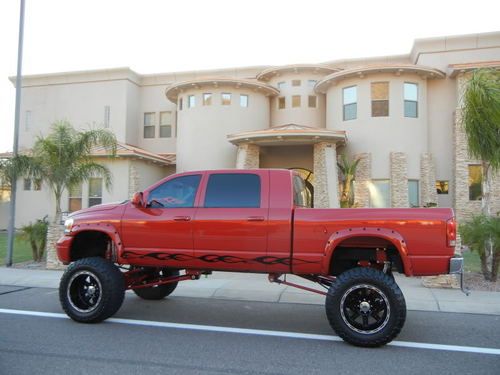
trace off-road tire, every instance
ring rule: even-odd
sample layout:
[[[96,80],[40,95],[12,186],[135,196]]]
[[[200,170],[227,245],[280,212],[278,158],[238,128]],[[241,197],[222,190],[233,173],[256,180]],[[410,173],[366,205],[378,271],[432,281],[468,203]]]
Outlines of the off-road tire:
[[[393,278],[377,269],[362,267],[348,270],[339,275],[329,288],[325,305],[327,317],[332,328],[342,339],[351,344],[364,347],[377,347],[389,343],[400,333],[406,318],[406,304],[403,294]],[[380,309],[375,305],[386,306],[385,313],[381,315],[384,321],[378,325],[376,318],[372,317],[370,310],[384,312]],[[372,320],[373,329],[368,329],[368,319]],[[366,330],[363,314],[368,314]],[[361,305],[365,299],[374,303]],[[353,309],[348,309],[349,301],[351,306],[356,307]],[[359,313],[353,310],[359,306]],[[351,318],[358,314],[355,321]],[[369,312],[363,311],[369,308]],[[361,322],[358,321],[361,316]]]
[[[125,284],[123,275],[118,268],[114,264],[107,260],[99,257],[91,257],[78,260],[72,263],[66,270],[61,279],[59,289],[59,297],[62,308],[70,318],[76,321],[84,323],[95,323],[100,322],[110,317],[116,313],[123,303],[125,292]],[[93,290],[93,299],[89,298],[87,291]]]
[[[134,293],[141,298],[147,300],[160,300],[166,297],[172,293],[176,288],[179,282],[173,282],[175,283],[164,284],[146,288],[133,289]],[[179,271],[170,269],[163,268],[161,271],[161,276],[166,277],[179,275]],[[160,275],[154,274],[153,278],[156,278]]]

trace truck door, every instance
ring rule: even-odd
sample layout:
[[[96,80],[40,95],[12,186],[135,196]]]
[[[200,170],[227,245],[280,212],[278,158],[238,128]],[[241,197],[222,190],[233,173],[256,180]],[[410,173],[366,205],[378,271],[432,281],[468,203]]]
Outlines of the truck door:
[[[130,204],[123,215],[122,224],[122,239],[124,246],[124,251],[122,257],[127,258],[133,264],[150,264],[155,261],[158,265],[163,265],[182,268],[184,264],[192,261],[193,251],[192,220],[195,214],[198,188],[203,174],[190,174],[176,177],[159,184],[145,194],[145,207],[136,207]]]
[[[203,184],[207,188],[202,192],[200,206],[196,212],[193,224],[194,252],[196,267],[225,270],[266,271],[267,240],[268,232],[269,182],[269,171],[243,171],[207,172]]]

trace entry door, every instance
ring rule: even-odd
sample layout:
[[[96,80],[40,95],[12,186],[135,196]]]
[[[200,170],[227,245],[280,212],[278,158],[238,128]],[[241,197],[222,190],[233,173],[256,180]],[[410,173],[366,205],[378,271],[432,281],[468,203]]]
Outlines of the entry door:
[[[266,272],[266,263],[268,228],[268,211],[269,171],[231,171],[230,173],[216,172],[206,174],[206,189],[201,198],[201,204],[195,215],[195,219],[193,223],[194,253],[197,267],[224,270],[242,270]]]
[[[131,264],[154,265],[159,265],[183,268],[185,264],[193,260],[193,226],[192,221],[196,213],[195,202],[201,178],[201,174],[181,176],[168,180],[145,193],[146,207],[136,207],[130,204],[127,208],[122,221],[122,227],[124,250],[124,257],[130,260]]]

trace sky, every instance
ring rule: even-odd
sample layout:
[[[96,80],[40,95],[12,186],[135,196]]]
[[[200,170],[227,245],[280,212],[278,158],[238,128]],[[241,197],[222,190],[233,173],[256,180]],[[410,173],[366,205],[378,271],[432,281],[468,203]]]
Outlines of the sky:
[[[26,0],[23,70],[23,75],[79,70],[86,70],[127,66],[140,73],[152,73],[259,65],[277,65],[297,63],[318,63],[337,59],[410,53],[414,39],[420,38],[496,31],[500,31],[500,2],[492,0],[455,1],[441,0],[396,1],[382,0],[375,1],[293,0],[187,0],[183,1],[153,0]],[[7,77],[16,75],[20,0],[0,0],[0,152],[12,150],[14,121],[15,89]]]

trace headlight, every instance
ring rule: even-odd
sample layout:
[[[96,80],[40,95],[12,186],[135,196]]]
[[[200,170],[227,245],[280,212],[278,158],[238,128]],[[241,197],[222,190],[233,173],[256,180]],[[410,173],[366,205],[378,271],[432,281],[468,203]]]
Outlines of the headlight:
[[[69,218],[65,220],[64,227],[65,228],[64,231],[65,234],[69,234],[71,232],[74,221],[73,218]]]

